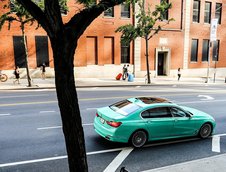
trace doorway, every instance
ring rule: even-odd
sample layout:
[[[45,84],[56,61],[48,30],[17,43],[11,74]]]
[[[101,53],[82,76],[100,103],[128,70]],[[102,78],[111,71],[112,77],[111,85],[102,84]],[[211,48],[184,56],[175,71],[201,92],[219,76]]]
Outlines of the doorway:
[[[158,52],[157,61],[157,75],[160,76],[166,76],[167,74],[167,58],[168,52]]]

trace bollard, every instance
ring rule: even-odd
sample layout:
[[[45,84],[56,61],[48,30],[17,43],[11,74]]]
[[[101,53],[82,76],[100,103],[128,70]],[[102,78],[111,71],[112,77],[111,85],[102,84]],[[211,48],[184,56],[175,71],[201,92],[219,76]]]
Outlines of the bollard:
[[[226,82],[226,76],[225,78],[225,84]]]

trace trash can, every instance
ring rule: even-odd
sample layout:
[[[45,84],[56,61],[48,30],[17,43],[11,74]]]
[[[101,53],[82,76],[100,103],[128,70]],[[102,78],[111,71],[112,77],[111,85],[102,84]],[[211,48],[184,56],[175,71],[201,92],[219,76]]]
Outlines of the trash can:
[[[128,74],[128,82],[133,82],[134,80],[134,75],[132,74]]]

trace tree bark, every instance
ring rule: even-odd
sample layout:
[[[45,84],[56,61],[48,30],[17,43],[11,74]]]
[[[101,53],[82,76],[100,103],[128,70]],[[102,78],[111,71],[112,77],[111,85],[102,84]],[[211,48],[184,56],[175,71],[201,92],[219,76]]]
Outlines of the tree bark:
[[[148,82],[146,83],[150,84],[151,82],[150,78],[149,65],[149,61],[148,57],[149,59],[148,48],[148,35],[145,36],[146,48],[146,59],[147,73],[147,80]]]
[[[52,48],[53,48],[54,57],[55,79],[57,96],[58,100],[58,104],[60,109],[62,121],[62,126],[65,139],[67,152],[68,156],[68,160],[70,172],[87,172],[88,168],[86,155],[84,135],[80,113],[77,94],[75,85],[74,74],[74,65],[73,67],[74,52],[77,46],[77,40],[76,42],[69,37],[65,35],[57,35],[56,39],[51,39]]]
[[[24,25],[21,20],[22,25],[21,23],[21,26],[22,34],[25,50],[25,55],[26,55],[25,59],[26,71],[27,75],[28,87],[31,87],[32,86],[31,81],[30,72],[29,72],[28,57],[28,50],[27,46],[26,37],[24,29]]]

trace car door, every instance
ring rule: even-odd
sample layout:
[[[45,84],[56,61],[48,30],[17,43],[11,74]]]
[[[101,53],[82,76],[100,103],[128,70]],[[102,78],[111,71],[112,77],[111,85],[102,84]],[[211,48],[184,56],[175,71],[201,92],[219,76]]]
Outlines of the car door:
[[[170,110],[174,119],[175,122],[174,125],[172,132],[173,136],[183,136],[194,135],[195,131],[195,122],[196,121],[192,120],[192,116],[185,111],[177,107],[171,107]]]
[[[151,139],[159,139],[171,136],[172,128],[173,130],[174,120],[168,108],[166,107],[156,107],[158,108],[153,108],[145,110],[141,115],[144,120],[146,120],[146,126],[147,126],[150,138]]]

